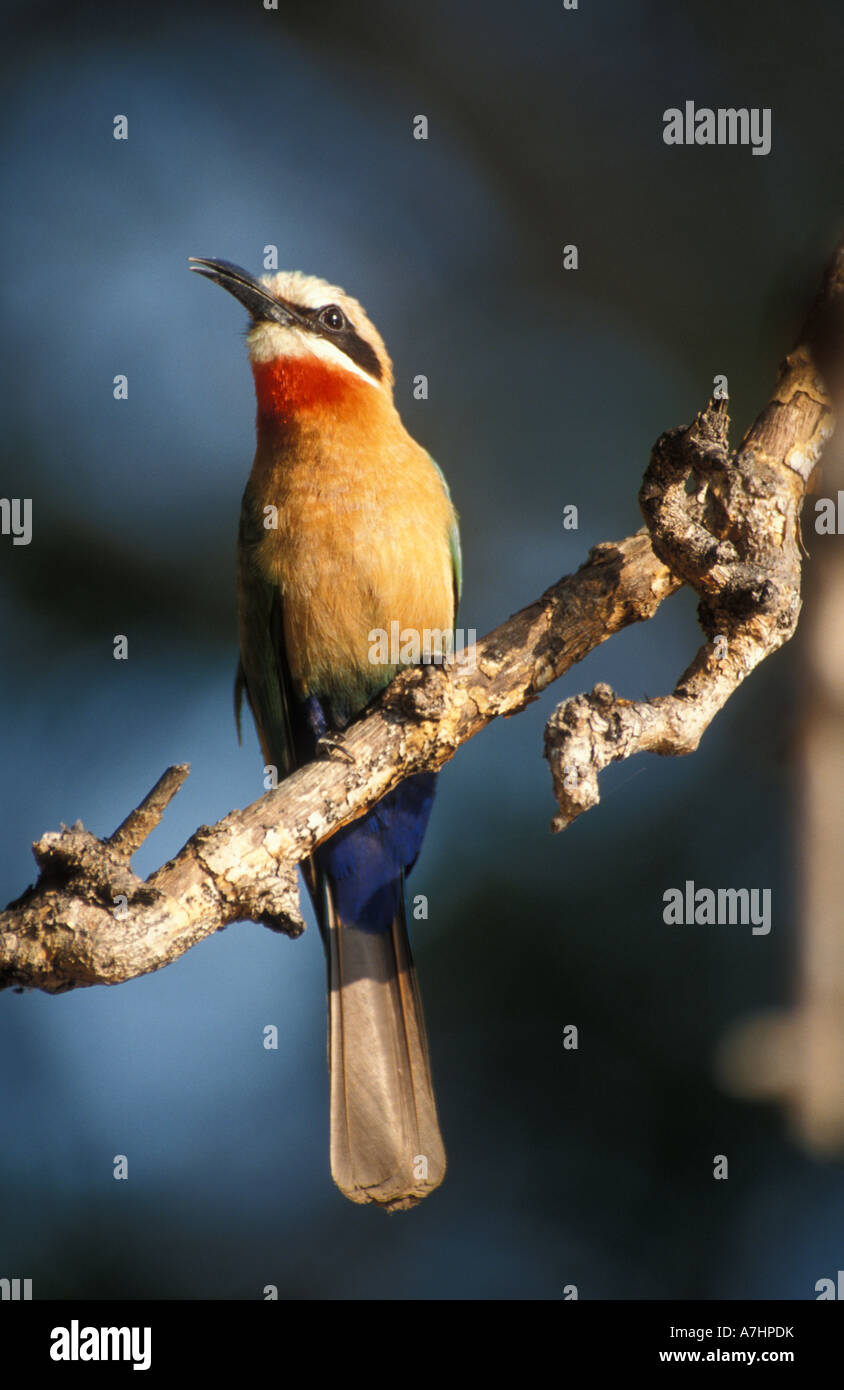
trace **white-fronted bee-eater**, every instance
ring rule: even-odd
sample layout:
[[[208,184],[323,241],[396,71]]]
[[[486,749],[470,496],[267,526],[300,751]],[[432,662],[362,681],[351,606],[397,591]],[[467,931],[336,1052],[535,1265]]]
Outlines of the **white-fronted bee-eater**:
[[[394,403],[392,367],[384,343],[359,303],[336,287],[295,271],[255,277],[225,261],[193,258],[192,268],[229,291],[251,315],[247,344],[257,396],[257,449],[242,503],[238,548],[240,655],[237,689],[247,695],[265,760],[283,776],[341,741],[344,729],[392,679],[400,663],[373,658],[373,633],[449,631],[454,627],[461,571],[457,521],[445,480],[436,464],[405,430]],[[360,818],[340,830],[314,853],[305,871],[328,960],[331,1169],[336,1184],[353,1201],[396,1210],[412,1206],[441,1183],[446,1162],[436,1111],[421,1003],[406,925],[404,882],[418,856],[431,809],[436,777],[425,772],[408,778]]]

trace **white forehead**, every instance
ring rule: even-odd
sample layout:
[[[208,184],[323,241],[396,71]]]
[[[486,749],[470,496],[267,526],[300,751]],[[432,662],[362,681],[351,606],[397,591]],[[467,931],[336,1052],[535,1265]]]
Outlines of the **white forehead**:
[[[260,277],[260,283],[274,295],[306,308],[315,309],[340,301],[346,304],[356,304],[341,287],[332,285],[316,276],[308,275],[300,271],[282,271]]]

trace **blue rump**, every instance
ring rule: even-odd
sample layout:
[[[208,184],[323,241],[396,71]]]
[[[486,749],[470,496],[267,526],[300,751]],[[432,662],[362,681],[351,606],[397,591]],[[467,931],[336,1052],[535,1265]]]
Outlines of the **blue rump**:
[[[421,773],[410,777],[389,793],[362,818],[342,828],[316,852],[318,869],[331,881],[336,911],[343,924],[374,932],[388,932],[400,908],[403,890],[403,876],[409,873],[418,856],[432,807],[436,778],[436,773]]]

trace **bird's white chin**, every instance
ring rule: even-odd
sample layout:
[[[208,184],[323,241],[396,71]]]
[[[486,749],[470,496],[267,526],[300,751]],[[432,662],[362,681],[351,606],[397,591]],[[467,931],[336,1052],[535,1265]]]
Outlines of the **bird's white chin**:
[[[250,361],[256,365],[284,359],[317,359],[358,377],[372,385],[377,385],[368,374],[331,341],[293,326],[284,326],[263,320],[252,327],[247,336],[247,345]]]

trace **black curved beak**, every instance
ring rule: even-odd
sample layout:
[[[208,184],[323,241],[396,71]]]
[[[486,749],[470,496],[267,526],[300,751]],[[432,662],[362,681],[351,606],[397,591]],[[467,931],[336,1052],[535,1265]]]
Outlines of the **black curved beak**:
[[[270,294],[268,290],[246,271],[234,264],[224,260],[189,257],[189,268],[216,283],[233,295],[248,311],[254,322],[269,321],[288,326],[295,324],[305,326],[302,317],[292,306]]]

